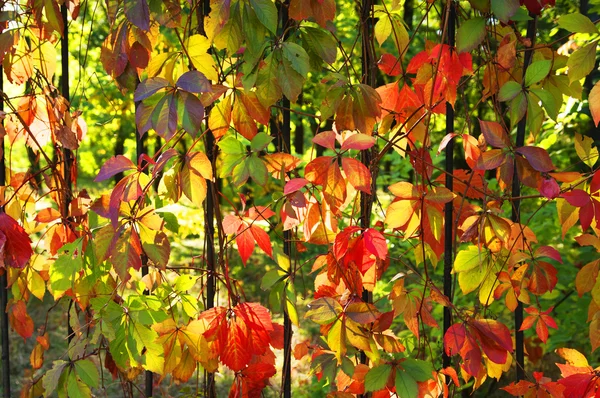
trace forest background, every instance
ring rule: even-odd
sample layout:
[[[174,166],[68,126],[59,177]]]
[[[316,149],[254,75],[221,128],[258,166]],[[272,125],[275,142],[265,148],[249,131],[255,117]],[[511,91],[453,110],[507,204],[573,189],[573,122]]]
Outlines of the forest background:
[[[405,397],[472,394],[479,396],[594,396],[599,385],[600,307],[599,259],[600,175],[597,170],[600,111],[598,54],[600,2],[592,0],[348,1],[344,0],[112,1],[3,1],[0,22],[4,151],[0,171],[4,197],[0,223],[2,338],[2,391],[5,396],[260,396]]]

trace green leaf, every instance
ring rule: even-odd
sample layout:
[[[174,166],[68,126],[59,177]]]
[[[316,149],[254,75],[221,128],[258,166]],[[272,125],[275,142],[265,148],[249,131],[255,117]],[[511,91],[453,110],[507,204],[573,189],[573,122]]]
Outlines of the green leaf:
[[[277,81],[278,65],[277,57],[274,56],[275,53],[270,53],[264,60],[264,64],[258,71],[255,85],[257,86],[256,94],[260,102],[266,107],[268,107],[272,105],[281,98],[282,94],[281,88]]]
[[[338,318],[338,316],[343,310],[342,306],[335,299],[328,297],[323,297],[313,301],[308,305],[309,309],[305,314],[305,318],[311,319],[312,321],[321,325],[329,324],[333,321]]]
[[[235,173],[236,170],[241,164],[244,168],[244,160],[246,156],[246,150],[243,144],[239,140],[232,136],[229,136],[219,141],[218,145],[221,151],[222,163],[219,172],[219,176],[223,178],[228,177]]]
[[[286,277],[287,273],[281,269],[277,268],[277,269],[270,270],[265,273],[262,279],[261,285],[261,289],[266,291],[270,289],[274,285],[278,282],[282,280]]]
[[[498,96],[498,100],[502,102],[511,100],[519,94],[522,90],[522,86],[518,83],[514,81],[510,80],[505,83],[501,88]]]
[[[491,7],[492,11],[498,18],[501,22],[507,23],[513,16],[518,10],[520,5],[518,0],[491,0]]]
[[[337,44],[331,33],[321,28],[309,27],[303,27],[299,29],[301,30],[303,39],[311,50],[314,51],[321,60],[329,64],[334,63],[337,57]]]
[[[558,116],[558,107],[556,106],[556,102],[553,95],[548,91],[541,89],[537,88],[533,88],[529,90],[534,94],[541,100],[543,105],[547,112],[549,117],[550,117],[554,120],[556,120]]]
[[[266,149],[269,144],[273,139],[273,137],[263,132],[260,132],[262,133],[258,133],[255,137],[254,136],[251,142],[251,150],[254,152],[258,152]]]
[[[174,287],[175,291],[180,292],[184,292],[192,288],[196,283],[198,279],[199,278],[188,274],[184,274],[177,277],[175,283]]]
[[[94,388],[98,387],[99,381],[99,375],[98,370],[95,364],[87,359],[82,360],[75,361],[75,370],[80,379],[88,386]]]
[[[234,185],[238,187],[246,182],[250,176],[250,171],[248,165],[248,161],[242,161],[233,168],[233,172],[231,176],[232,176]],[[226,177],[229,175],[224,175],[221,177]]]
[[[249,171],[249,175],[252,177],[255,182],[262,186],[266,185],[269,176],[267,168],[265,164],[256,154],[252,154],[246,161],[247,166]]]
[[[469,0],[470,3],[472,7],[486,13],[490,11],[490,0]]]
[[[470,270],[478,266],[484,262],[485,256],[484,252],[480,251],[477,246],[470,245],[464,250],[459,251],[454,262],[454,273],[462,272]]]
[[[457,50],[459,53],[473,51],[481,43],[485,36],[486,32],[486,19],[483,17],[475,17],[464,22],[459,28],[457,32]]]
[[[67,392],[69,398],[87,398],[92,396],[91,393],[90,388],[80,380],[77,376],[75,372],[70,371],[68,376],[67,385]]]
[[[283,57],[289,61],[293,69],[297,72],[305,79],[310,69],[310,62],[309,57],[304,48],[299,45],[295,43],[289,42],[284,42],[282,45],[282,51]]]
[[[293,283],[285,283],[285,312],[288,316],[290,320],[294,325],[299,326],[299,320],[297,311],[296,306],[296,299],[297,295]]]
[[[509,116],[510,116],[511,126],[515,126],[525,115],[527,111],[527,107],[528,103],[526,94],[524,92],[520,92],[510,103]]]
[[[577,81],[585,77],[593,70],[595,64],[598,39],[579,49],[569,56],[567,63],[568,69],[568,74],[570,82]]]
[[[370,392],[381,390],[386,386],[389,377],[392,370],[392,366],[387,364],[376,366],[369,370],[365,376],[365,391]]]
[[[274,34],[276,34],[277,26],[277,9],[274,3],[270,0],[250,0],[250,3],[257,17],[262,24],[264,26],[270,31]]]
[[[57,387],[61,376],[65,368],[68,364],[68,362],[63,360],[57,360],[53,362],[52,369],[48,370],[45,374],[42,381],[44,388],[44,397],[50,396]]]
[[[291,62],[286,59],[284,59],[282,63],[279,64],[277,78],[278,76],[278,82],[282,90],[284,95],[292,102],[296,102],[296,101],[302,90],[304,79],[292,66]]]
[[[65,292],[73,287],[78,273],[83,268],[82,245],[81,247],[82,239],[77,239],[76,241],[64,245],[60,250],[61,255],[52,263],[49,270],[50,284],[55,300],[56,299],[60,298]]]
[[[552,64],[552,60],[542,60],[531,63],[528,67],[525,76],[525,86],[529,87],[530,86],[544,79],[550,72]]]
[[[239,140],[232,136],[229,136],[219,141],[218,145],[221,151],[226,154],[245,154],[245,148],[243,144]]]
[[[434,369],[431,363],[426,361],[408,358],[400,364],[403,369],[412,376],[415,380],[419,382],[423,382],[428,380],[433,379],[432,373]]]
[[[412,376],[412,375],[406,372],[396,372],[396,381],[395,379],[396,392],[399,397],[406,398],[418,398],[418,385],[416,380]]]
[[[521,7],[519,7],[515,13],[511,18],[512,21],[519,22],[524,22],[529,21],[533,19],[525,8]]]
[[[586,16],[578,12],[566,14],[560,16],[558,20],[558,24],[560,27],[573,33],[589,33],[591,34],[598,33],[598,30],[592,21]]]

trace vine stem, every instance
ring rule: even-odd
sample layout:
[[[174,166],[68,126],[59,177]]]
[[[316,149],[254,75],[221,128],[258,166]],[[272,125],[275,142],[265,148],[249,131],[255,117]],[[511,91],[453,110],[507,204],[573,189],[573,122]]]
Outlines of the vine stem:
[[[215,181],[207,181],[207,195],[204,205],[205,241],[204,246],[205,250],[207,270],[206,283],[206,309],[215,308],[216,286],[217,278],[215,244],[214,240],[215,234],[215,208],[218,212],[219,190],[219,179],[215,176]],[[211,165],[213,173],[216,176],[216,148],[214,135],[208,127],[208,118],[206,118],[205,151]],[[210,0],[200,0],[196,5],[196,14],[198,25],[198,34],[206,36],[204,25],[204,18],[211,12]],[[210,372],[205,372],[204,377],[206,397],[211,398],[216,397],[215,373]],[[210,107],[206,109],[206,115],[210,114]],[[225,278],[230,277],[225,274]]]
[[[290,283],[293,287],[295,276],[295,268],[292,259],[292,234],[290,230],[285,230],[283,233],[283,252],[289,259],[289,277],[286,283],[285,290],[282,300],[284,323],[284,347],[282,371],[282,379],[281,396],[284,398],[291,398],[292,394],[291,377],[292,340],[293,334],[292,323],[287,308],[287,290]],[[277,131],[278,135],[277,146],[279,151],[287,154],[291,154],[291,112],[292,112],[290,100],[284,96],[279,102],[280,106],[276,106],[276,114],[281,111],[281,119],[277,118],[274,125],[278,127]],[[289,0],[285,0],[279,7],[279,14],[281,17],[279,35],[279,39],[282,43],[288,35],[293,31],[294,25],[290,24],[288,11],[289,7]]]
[[[62,82],[61,93],[63,97],[69,105],[66,112],[70,112],[69,58],[69,52],[67,8],[66,4],[61,5],[61,14],[63,21],[64,28],[61,43],[61,60]],[[73,167],[73,152],[69,149],[63,146],[62,150],[63,168],[63,175],[64,187],[61,214],[62,212],[62,219],[65,224],[65,228],[71,229],[69,217],[69,205],[72,200],[72,186],[71,171]],[[69,343],[75,335],[71,325],[71,316],[72,302],[70,300],[67,311],[67,337]],[[69,125],[64,127],[70,128]]]
[[[146,134],[144,133],[140,134],[136,124],[135,134],[136,144],[136,164],[141,163],[141,156],[146,153]],[[153,373],[149,370],[145,370],[145,384],[144,393],[146,397],[152,397],[153,393]],[[148,256],[142,252],[141,259],[142,264],[141,271],[142,278],[148,275]],[[140,102],[135,102],[134,116]],[[150,295],[150,291],[148,287],[143,293],[145,295]],[[136,89],[140,82],[138,78],[136,85]],[[143,204],[139,205],[143,207]]]
[[[515,331],[516,377],[517,382],[526,378],[525,377],[524,346],[524,332],[520,330],[524,319],[523,304],[519,301],[514,315],[515,323]],[[525,75],[532,58],[536,32],[536,28],[537,16],[530,13],[531,20],[528,21],[527,32],[527,37],[530,41],[530,47],[524,52],[523,77],[523,86],[525,83]],[[516,147],[518,148],[524,146],[527,123],[527,112],[519,122],[517,126]],[[512,179],[512,197],[520,197],[521,191],[516,162],[515,158],[513,181]],[[521,216],[520,205],[522,200],[518,199],[513,201],[511,220],[516,223],[520,223]]]
[[[362,40],[362,54],[361,58],[362,74],[362,82],[372,87],[376,87],[376,73],[377,69],[374,46],[373,15],[374,0],[362,0],[360,10],[360,25]],[[372,163],[374,158],[378,158],[369,150],[363,150],[361,153],[361,162],[370,171],[372,176],[371,187],[371,193],[360,192],[360,225],[363,230],[370,227],[372,206],[374,202],[374,195],[376,191],[376,178],[373,172],[376,168]],[[372,303],[373,300],[372,293],[363,287],[362,298],[365,303]],[[368,358],[363,350],[360,354],[360,362],[363,364],[368,364]],[[364,398],[371,394],[362,394]],[[373,147],[375,151],[377,147]]]

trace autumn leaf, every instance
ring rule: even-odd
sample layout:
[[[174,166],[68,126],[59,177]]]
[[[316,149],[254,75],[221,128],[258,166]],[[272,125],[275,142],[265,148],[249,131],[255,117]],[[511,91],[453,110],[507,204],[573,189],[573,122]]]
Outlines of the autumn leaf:
[[[27,263],[33,254],[30,237],[22,227],[11,217],[4,212],[0,212],[0,266],[4,267],[23,268]]]

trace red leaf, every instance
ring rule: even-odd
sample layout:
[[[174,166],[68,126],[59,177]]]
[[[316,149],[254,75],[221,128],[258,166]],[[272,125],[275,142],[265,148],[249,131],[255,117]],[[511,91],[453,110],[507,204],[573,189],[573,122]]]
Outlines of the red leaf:
[[[451,326],[446,332],[444,336],[444,343],[445,351],[448,356],[452,356],[458,354],[465,343],[466,333],[466,329],[464,325],[458,323]]]
[[[254,363],[256,364],[251,364],[245,369],[242,372],[243,375],[251,379],[256,381],[261,380],[268,379],[276,374],[276,368],[272,364],[266,363]]]
[[[563,262],[562,258],[559,252],[554,248],[550,246],[542,246],[538,248],[537,248],[534,253],[535,257],[547,257],[552,259],[562,264]]]
[[[460,349],[460,353],[464,361],[462,368],[469,374],[476,377],[479,374],[482,367],[481,360],[482,362],[482,354],[480,348],[476,344],[471,337],[467,337],[464,342]]]
[[[268,255],[272,258],[272,247],[270,239],[268,234],[263,230],[259,227],[253,225],[249,227],[251,232],[259,247]]]
[[[549,5],[550,6],[554,6],[555,4],[555,0],[520,0],[520,4],[526,6],[529,12],[535,15],[540,15],[543,8]]]
[[[375,137],[364,134],[358,133],[352,135],[345,139],[342,145],[341,149],[344,150],[352,149],[357,150],[365,150],[370,148],[374,145],[376,141]]]
[[[385,73],[390,76],[398,76],[402,71],[402,64],[400,59],[395,57],[391,54],[383,54],[378,62],[378,68]]]
[[[246,326],[240,318],[236,318],[231,321],[227,333],[227,341],[223,349],[221,356],[221,362],[235,372],[243,370],[250,361],[252,353],[248,345],[249,341],[248,336],[248,331]]]
[[[590,203],[590,198],[589,194],[585,191],[580,189],[575,189],[571,191],[563,193],[562,197],[567,200],[567,202],[573,206],[578,207],[582,207]]]
[[[121,155],[117,155],[107,160],[101,168],[101,169],[94,181],[97,182],[103,181],[119,173],[129,170],[136,170],[137,168],[133,162],[125,156]]]
[[[282,325],[275,323],[272,324],[274,330],[270,332],[270,343],[273,348],[278,349],[284,349],[284,328]]]
[[[513,345],[511,335],[509,329],[502,323],[495,320],[485,319],[478,320],[474,320],[470,323],[481,333],[498,344],[500,346],[507,351],[512,352],[513,350]]]
[[[244,228],[235,238],[239,253],[241,258],[244,265],[246,265],[247,261],[250,257],[254,249],[255,241],[253,236],[249,228]]]
[[[333,150],[335,150],[336,134],[334,131],[326,131],[316,135],[312,140],[313,142],[314,143],[323,147]]]
[[[388,252],[387,243],[384,236],[379,231],[372,228],[370,228],[365,231],[364,236],[365,246],[367,250],[373,254],[378,258],[383,260],[387,258]]]
[[[4,267],[9,266],[15,268],[23,268],[27,263],[33,254],[31,246],[31,240],[29,236],[21,226],[11,217],[4,213],[0,213],[0,234],[3,238],[0,247],[0,267]]]
[[[223,227],[223,230],[227,235],[237,233],[240,228],[242,225],[242,220],[238,216],[229,214],[231,215],[229,215],[225,216],[222,223]]]
[[[284,195],[288,195],[295,192],[299,191],[302,188],[308,184],[308,180],[307,180],[303,178],[294,178],[287,182],[284,188]]]
[[[596,386],[598,383],[598,379],[593,371],[588,373],[581,373],[573,374],[558,381],[557,383],[565,387],[564,392],[563,391],[564,397],[571,397],[586,398],[595,396]]]
[[[261,219],[266,221],[269,218],[275,215],[275,214],[270,208],[263,206],[255,206],[248,209],[246,216],[252,220],[254,221],[257,220]]]
[[[542,148],[538,147],[530,146],[525,146],[516,149],[516,152],[524,156],[532,167],[536,170],[542,172],[550,172],[555,168],[546,150]]]

